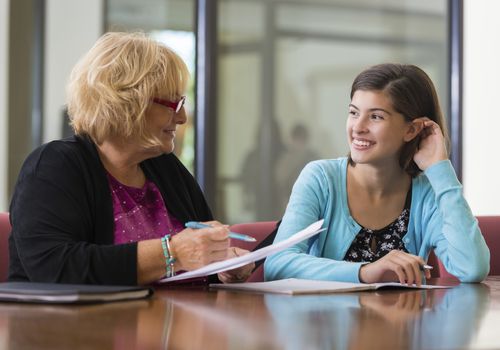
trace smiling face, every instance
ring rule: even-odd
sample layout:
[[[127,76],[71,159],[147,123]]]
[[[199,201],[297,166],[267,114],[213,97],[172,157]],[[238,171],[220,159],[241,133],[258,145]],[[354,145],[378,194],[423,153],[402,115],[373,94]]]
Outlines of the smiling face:
[[[155,152],[168,154],[174,151],[174,142],[177,126],[186,123],[187,119],[186,113],[183,106],[177,113],[171,108],[158,103],[152,102],[145,114],[147,132],[161,142],[159,149],[155,149]]]
[[[357,90],[353,96],[349,108],[349,114],[346,127],[349,146],[352,160],[356,163],[363,164],[383,165],[389,162],[399,164],[399,156],[403,145],[412,139],[416,136],[414,129],[411,122],[407,122],[403,116],[394,110],[390,98],[382,91],[373,91]]]

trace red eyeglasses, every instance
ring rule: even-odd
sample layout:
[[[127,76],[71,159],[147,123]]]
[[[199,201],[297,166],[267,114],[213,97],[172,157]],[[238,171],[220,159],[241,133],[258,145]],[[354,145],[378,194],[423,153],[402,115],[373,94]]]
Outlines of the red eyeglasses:
[[[184,105],[186,100],[186,96],[181,96],[180,100],[174,102],[167,100],[159,98],[152,98],[152,102],[165,106],[165,107],[173,109],[176,113],[178,113]]]

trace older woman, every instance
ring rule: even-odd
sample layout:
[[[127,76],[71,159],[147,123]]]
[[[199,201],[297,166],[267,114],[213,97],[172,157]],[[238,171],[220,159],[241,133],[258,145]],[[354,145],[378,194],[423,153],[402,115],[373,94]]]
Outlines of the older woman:
[[[179,271],[195,269],[246,252],[229,246],[228,227],[213,221],[211,212],[196,181],[173,153],[176,128],[187,121],[184,105],[188,73],[186,65],[173,51],[142,34],[106,33],[73,69],[68,87],[68,109],[75,136],[43,145],[30,154],[21,169],[10,209],[12,225],[10,252],[9,281],[22,281],[129,285],[149,283]],[[251,273],[251,265],[218,275],[223,282],[243,280]],[[193,220],[209,222],[213,228],[184,229],[183,223]]]

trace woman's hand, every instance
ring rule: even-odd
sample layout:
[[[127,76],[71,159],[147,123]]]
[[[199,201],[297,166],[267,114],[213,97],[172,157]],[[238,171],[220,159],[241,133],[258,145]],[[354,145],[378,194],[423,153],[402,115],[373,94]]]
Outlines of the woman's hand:
[[[419,134],[420,140],[418,149],[413,158],[418,167],[423,171],[432,165],[442,160],[448,159],[448,156],[445,139],[439,125],[435,122],[426,117],[414,119],[413,123],[418,122],[423,123],[423,127]]]
[[[245,282],[251,274],[255,266],[255,263],[251,263],[241,267],[231,270],[219,273],[218,276],[219,280],[224,283],[230,283]],[[240,256],[248,253],[249,251],[235,247],[229,247],[228,259],[229,258]]]
[[[208,228],[196,229],[187,228],[172,237],[170,242],[171,252],[172,256],[176,259],[175,268],[176,271],[183,270],[188,271],[196,269],[217,261],[225,260],[228,256],[229,240],[228,236],[229,232],[228,226],[215,221],[205,222],[213,227]]]
[[[398,281],[403,284],[415,284],[419,287],[422,283],[422,270],[425,262],[421,257],[417,256],[397,250],[393,250],[377,261],[361,266],[359,273],[360,282],[369,283],[394,281]],[[430,270],[424,270],[425,277],[430,278]]]

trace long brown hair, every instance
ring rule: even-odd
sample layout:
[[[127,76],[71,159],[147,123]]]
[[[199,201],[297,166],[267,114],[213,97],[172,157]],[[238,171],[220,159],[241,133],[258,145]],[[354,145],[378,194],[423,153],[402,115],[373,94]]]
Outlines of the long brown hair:
[[[421,69],[414,65],[385,63],[373,66],[363,71],[357,76],[353,82],[350,95],[351,99],[357,90],[370,91],[376,90],[382,91],[387,94],[391,100],[393,107],[396,111],[404,116],[405,120],[409,122],[420,117],[427,117],[435,122],[439,125],[448,144],[449,144],[448,135],[446,126],[435,87],[428,75]],[[412,159],[418,148],[420,137],[418,136],[411,141],[404,145],[401,152],[399,161],[400,165],[407,173],[413,177],[419,174],[421,171]],[[349,154],[349,160],[350,164],[354,164]]]

